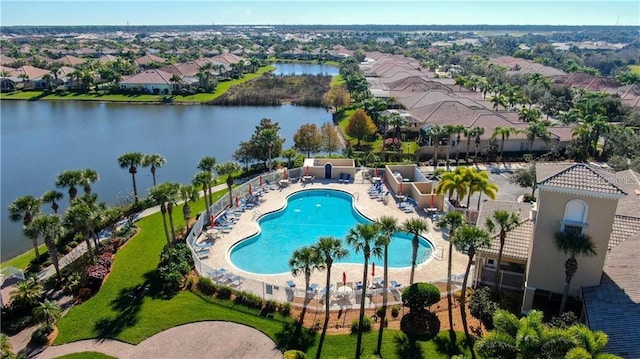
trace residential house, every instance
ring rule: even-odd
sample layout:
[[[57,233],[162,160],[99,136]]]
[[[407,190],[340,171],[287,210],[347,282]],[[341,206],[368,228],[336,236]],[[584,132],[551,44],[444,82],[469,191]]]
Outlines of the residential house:
[[[6,81],[12,81],[14,88],[19,86],[21,84],[24,89],[45,89],[47,85],[47,80],[42,78],[47,74],[51,74],[49,70],[26,65],[13,70],[8,73],[9,76],[5,77],[3,84],[3,88],[7,88],[11,86]]]
[[[171,81],[172,74],[167,72],[155,69],[146,70],[121,81],[119,84],[120,88],[124,90],[131,90],[149,93],[152,94],[172,94],[173,84]]]
[[[137,66],[141,68],[146,68],[151,64],[153,63],[158,64],[163,64],[167,62],[167,60],[161,57],[151,54],[147,54],[138,58],[134,61]]]
[[[63,66],[73,67],[77,66],[86,62],[84,59],[70,55],[65,55],[53,61]]]

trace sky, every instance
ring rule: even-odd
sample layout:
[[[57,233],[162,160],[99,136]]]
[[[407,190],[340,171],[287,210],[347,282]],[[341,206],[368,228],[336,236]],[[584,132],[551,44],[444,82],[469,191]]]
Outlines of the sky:
[[[37,1],[31,0],[0,0],[0,24],[5,26],[22,25],[203,25],[210,24],[222,25],[259,24],[263,25],[366,24],[458,25],[463,24],[521,25],[640,25],[640,1],[548,0],[529,1],[521,0],[506,1],[502,0],[412,0],[406,1],[384,0],[285,0],[281,1],[265,0],[210,0],[188,1],[150,0],[114,0],[110,1],[78,0]]]

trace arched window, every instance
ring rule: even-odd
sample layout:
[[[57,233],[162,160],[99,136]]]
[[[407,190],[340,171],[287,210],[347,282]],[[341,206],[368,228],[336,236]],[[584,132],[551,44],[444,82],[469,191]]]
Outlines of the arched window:
[[[569,231],[573,232],[582,233],[583,228],[587,227],[586,219],[587,217],[588,208],[587,204],[583,201],[578,199],[573,199],[566,203],[563,219],[561,222],[561,231]]]

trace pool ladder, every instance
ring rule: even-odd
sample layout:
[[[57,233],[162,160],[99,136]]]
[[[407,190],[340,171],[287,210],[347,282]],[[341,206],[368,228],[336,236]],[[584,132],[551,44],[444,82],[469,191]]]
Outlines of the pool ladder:
[[[256,209],[253,214],[252,220],[255,221],[255,220],[263,215],[263,213]]]

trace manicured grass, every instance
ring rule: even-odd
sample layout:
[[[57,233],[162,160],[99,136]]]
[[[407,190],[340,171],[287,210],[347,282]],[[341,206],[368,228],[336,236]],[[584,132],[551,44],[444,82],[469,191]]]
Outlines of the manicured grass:
[[[629,68],[632,73],[640,74],[640,65],[629,65]]]
[[[35,254],[33,248],[31,248],[26,252],[3,263],[0,268],[10,267],[9,266],[25,270],[33,259],[35,258]],[[48,253],[46,246],[42,243],[38,248],[41,255]],[[23,239],[28,240],[27,237]]]
[[[70,354],[58,357],[55,359],[116,359],[118,358],[114,357],[101,353],[97,352],[88,351],[86,352],[82,352]]]
[[[60,100],[83,101],[121,102],[166,103],[202,103],[211,101],[220,96],[227,91],[229,87],[246,82],[261,76],[265,73],[275,70],[275,66],[263,66],[256,73],[246,74],[242,78],[219,83],[214,93],[201,93],[185,96],[178,95],[174,96],[162,95],[140,94],[123,94],[93,93],[46,94],[42,91],[28,91],[24,92],[20,91],[7,94],[4,93],[0,94],[0,99],[29,100]]]
[[[345,82],[342,76],[340,75],[336,75],[332,77],[331,86],[332,87],[338,86],[344,84]]]

